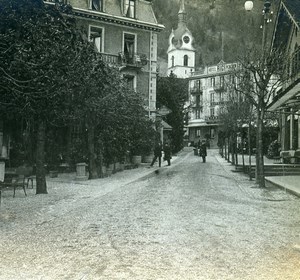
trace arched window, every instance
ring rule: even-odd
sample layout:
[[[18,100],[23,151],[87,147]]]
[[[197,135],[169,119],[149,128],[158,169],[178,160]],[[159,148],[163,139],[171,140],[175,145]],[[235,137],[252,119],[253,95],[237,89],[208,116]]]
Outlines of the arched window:
[[[188,56],[186,55],[184,55],[184,61],[183,65],[186,66],[188,66]]]
[[[174,66],[174,56],[172,56],[171,59],[171,64],[173,68]]]

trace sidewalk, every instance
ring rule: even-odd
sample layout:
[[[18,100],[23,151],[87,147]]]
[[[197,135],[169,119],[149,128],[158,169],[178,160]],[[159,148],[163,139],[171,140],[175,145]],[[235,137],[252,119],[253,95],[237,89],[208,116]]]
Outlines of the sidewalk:
[[[300,176],[267,176],[266,178],[265,176],[266,187],[276,187],[284,189],[284,190],[293,194],[299,197],[300,197]],[[264,157],[264,165],[280,165],[273,160],[275,159],[270,159],[266,157]],[[244,162],[245,166],[249,166],[249,155],[244,155]],[[252,155],[251,158],[251,165],[254,166],[256,165],[256,159],[254,155]],[[242,165],[243,161],[242,160],[242,155],[238,155],[238,165]]]
[[[114,173],[107,177],[90,180],[76,180],[76,172],[68,173],[59,173],[57,178],[53,178],[47,177],[47,181],[52,182],[58,182],[74,184],[87,185],[92,185],[100,183],[102,185],[109,182],[113,181],[118,182],[116,181],[124,182],[129,181],[133,181],[145,177],[149,176],[157,170],[161,168],[164,169],[167,165],[167,161],[162,161],[160,168],[159,168],[157,160],[153,166],[154,167],[150,167],[150,163],[141,163],[138,167],[130,169],[126,169],[122,171]],[[179,156],[172,156],[171,166],[178,157]]]
[[[275,186],[283,189],[299,197],[300,197],[300,176],[271,176],[269,177],[265,177],[266,187],[270,187]]]

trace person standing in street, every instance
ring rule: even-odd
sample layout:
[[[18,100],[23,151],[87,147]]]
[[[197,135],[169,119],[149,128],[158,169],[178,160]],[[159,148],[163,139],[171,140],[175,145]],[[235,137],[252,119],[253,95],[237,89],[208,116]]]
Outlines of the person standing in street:
[[[158,158],[159,167],[161,167],[161,163],[162,151],[162,147],[161,142],[157,142],[156,146],[155,144],[154,153],[154,157],[152,161],[150,166],[152,167]]]
[[[205,140],[202,140],[201,144],[199,148],[199,155],[201,156],[204,163],[206,162],[207,151],[206,142]]]
[[[171,154],[171,148],[169,144],[167,142],[164,147],[164,158],[167,162],[169,167],[171,164],[171,157],[172,159]]]

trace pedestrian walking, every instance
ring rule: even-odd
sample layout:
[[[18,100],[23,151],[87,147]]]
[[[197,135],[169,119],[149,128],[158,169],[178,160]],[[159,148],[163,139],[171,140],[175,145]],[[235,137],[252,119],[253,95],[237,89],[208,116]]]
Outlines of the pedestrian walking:
[[[207,150],[206,141],[204,140],[203,139],[199,148],[199,155],[201,156],[204,163],[206,162]]]
[[[168,164],[169,167],[171,164],[171,157],[172,159],[171,152],[171,148],[169,144],[167,142],[164,147],[164,160],[166,160]]]
[[[152,161],[150,166],[152,167],[158,158],[159,167],[161,167],[161,163],[162,151],[162,147],[161,142],[158,142],[155,147],[154,150],[154,157]]]

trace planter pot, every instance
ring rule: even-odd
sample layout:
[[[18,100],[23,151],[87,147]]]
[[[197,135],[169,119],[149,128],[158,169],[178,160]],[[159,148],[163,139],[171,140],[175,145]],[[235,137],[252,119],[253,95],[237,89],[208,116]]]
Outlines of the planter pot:
[[[153,158],[153,156],[151,155],[147,155],[142,157],[142,162],[145,163],[151,163]]]
[[[134,165],[138,165],[141,164],[142,160],[142,156],[133,156],[132,158],[132,162]]]
[[[86,171],[86,167],[89,166],[85,163],[77,163],[76,166],[76,180],[88,180],[88,176]]]

